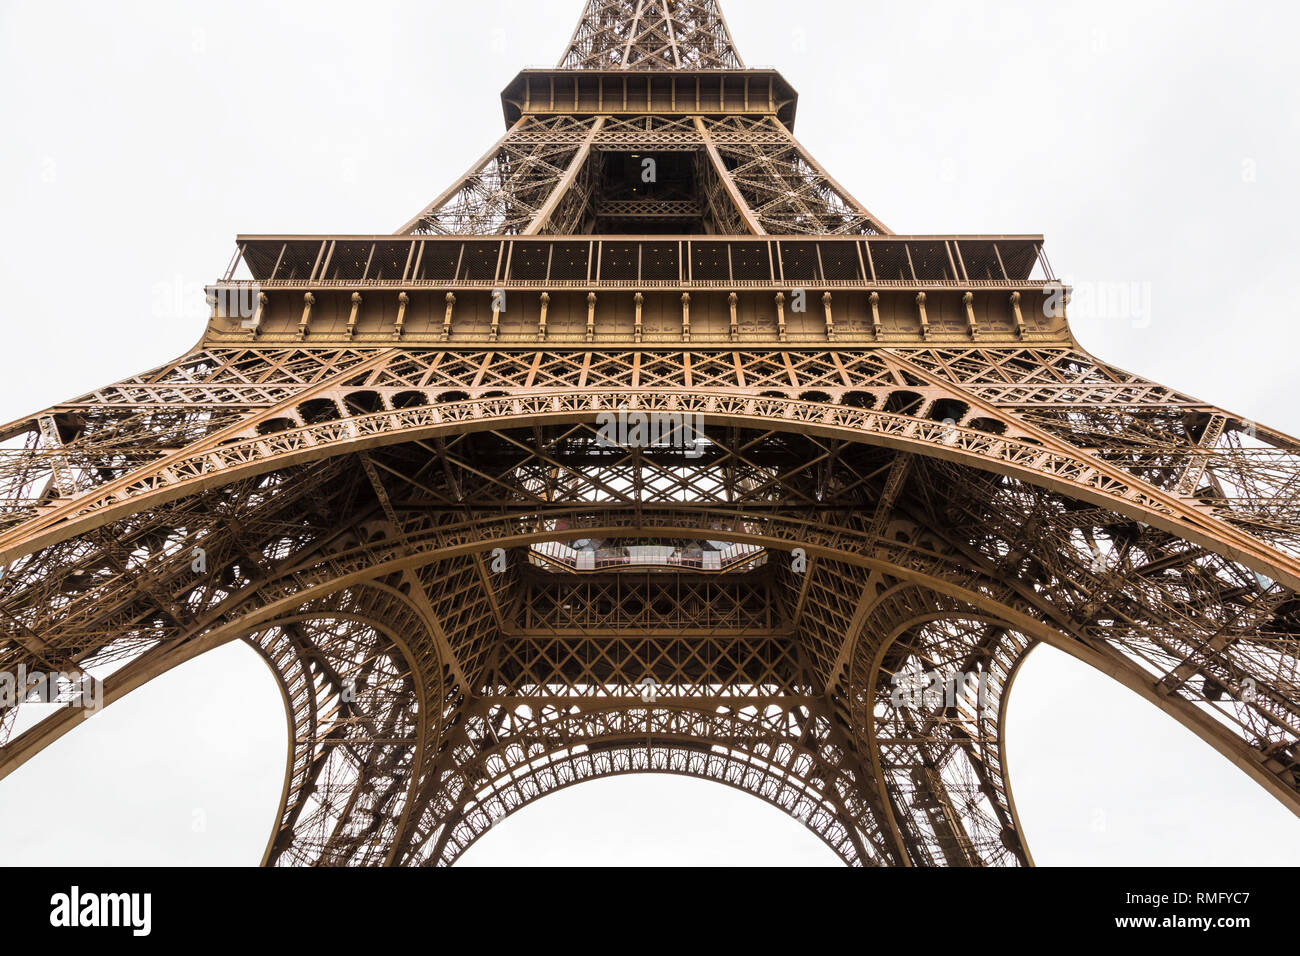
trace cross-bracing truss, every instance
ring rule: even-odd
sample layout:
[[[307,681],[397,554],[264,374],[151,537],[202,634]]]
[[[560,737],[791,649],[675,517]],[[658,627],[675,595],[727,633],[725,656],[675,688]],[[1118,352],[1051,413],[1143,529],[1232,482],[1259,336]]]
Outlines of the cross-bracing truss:
[[[646,771],[692,775],[752,793],[800,819],[850,865],[1028,865],[1003,745],[1007,695],[1029,650],[1045,642],[1101,669],[1180,721],[1300,813],[1300,443],[1093,358],[1074,342],[1062,311],[1036,311],[1052,280],[1032,278],[1042,237],[894,237],[793,139],[794,93],[775,71],[745,70],[713,0],[591,0],[558,71],[525,71],[505,92],[506,136],[393,238],[241,238],[251,279],[214,286],[214,295],[248,292],[255,312],[233,317],[216,304],[203,344],[179,360],[0,428],[0,674],[26,669],[103,678],[109,702],[215,647],[239,639],[256,649],[277,677],[292,730],[284,793],[264,860],[275,865],[448,865],[500,820],[546,794],[589,779]],[[0,778],[77,725],[76,708],[41,714],[22,703],[0,709]],[[608,442],[601,421],[632,414],[691,425],[693,441]],[[666,179],[617,177],[657,158]],[[534,237],[473,242],[409,236]],[[943,679],[917,693],[916,674]]]
[[[1045,640],[1109,671],[1212,742],[1293,807],[1297,801],[1297,754],[1294,445],[1210,408],[1065,349],[1002,348],[552,355],[543,352],[201,350],[164,368],[15,424],[8,432],[0,610],[9,631],[2,664],[103,672],[110,700],[207,649],[240,637],[258,647],[283,683],[296,731],[285,805],[268,859],[277,862],[450,862],[495,821],[544,793],[590,777],[650,770],[693,774],[746,789],[798,815],[850,863],[1026,863],[1002,756],[1001,717],[1006,691],[1027,649]],[[735,541],[763,549],[737,572],[578,571],[529,558],[547,541]],[[696,460],[680,449],[611,449],[598,442],[595,413],[632,404],[701,414],[709,450]],[[899,708],[893,677],[917,666],[988,674],[987,709],[965,699]],[[73,726],[73,711],[59,711],[6,743],[5,773]],[[207,573],[193,571],[193,548],[206,552]],[[438,400],[456,385],[474,392],[457,401]]]

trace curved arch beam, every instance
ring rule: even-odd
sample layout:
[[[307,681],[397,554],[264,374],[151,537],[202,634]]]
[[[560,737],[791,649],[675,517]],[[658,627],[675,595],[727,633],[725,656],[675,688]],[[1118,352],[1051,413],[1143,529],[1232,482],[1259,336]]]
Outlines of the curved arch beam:
[[[740,701],[725,713],[679,704],[609,700],[603,708],[574,714],[551,712],[503,715],[505,732],[478,738],[482,746],[471,746],[456,771],[442,785],[454,792],[439,804],[452,812],[429,816],[408,862],[448,866],[497,821],[550,792],[586,779],[642,771],[677,773],[717,780],[763,797],[807,825],[849,864],[876,864],[896,860],[882,837],[878,806],[845,798],[861,794],[862,784],[831,739],[828,720],[804,717],[794,709],[753,708]]]
[[[495,546],[521,547],[547,540],[573,540],[590,534],[669,533],[686,538],[708,537],[752,543],[774,548],[806,547],[810,554],[883,571],[1006,621],[1013,629],[1057,647],[1113,677],[1174,717],[1234,762],[1294,812],[1300,815],[1300,795],[1267,766],[1263,755],[1213,717],[1186,700],[1161,693],[1149,676],[1113,647],[1087,645],[1044,621],[1042,611],[1008,588],[967,569],[967,587],[934,575],[948,570],[937,566],[928,574],[872,556],[880,542],[844,529],[822,541],[811,540],[808,526],[765,516],[752,524],[766,523],[764,532],[702,531],[698,525],[699,513],[691,514],[691,523],[645,523],[647,514],[624,525],[604,525],[588,516],[561,532],[553,529],[520,531],[520,519],[509,517],[457,525],[444,537],[438,537],[429,553],[410,555],[406,545],[383,556],[362,549],[355,571],[306,588],[263,585],[241,595],[248,612],[186,643],[185,659],[234,636],[234,632],[261,625],[311,599],[361,582],[367,578],[459,554],[481,553]],[[0,779],[75,724],[70,711],[60,711],[9,744],[0,763]],[[152,677],[136,663],[106,681],[106,699],[110,702]],[[174,666],[166,656],[152,663],[150,669]]]
[[[887,819],[918,865],[990,865],[1032,862],[1015,810],[1010,778],[1005,764],[1002,732],[1011,681],[1034,642],[1012,631],[1004,620],[949,602],[905,584],[883,596],[854,650],[849,694],[857,732],[890,797],[886,807]]]
[[[721,758],[695,748],[676,746],[656,739],[650,746],[629,746],[601,754],[611,769],[595,769],[596,761],[585,762],[576,757],[567,757],[548,766],[545,771],[532,770],[519,785],[528,795],[515,804],[506,802],[505,809],[496,813],[480,806],[462,818],[459,839],[451,848],[454,852],[449,860],[439,859],[437,866],[451,866],[495,826],[537,800],[581,783],[624,776],[651,774],[687,777],[721,784],[751,796],[755,796],[798,821],[849,866],[864,866],[860,855],[845,849],[845,840],[837,840],[826,831],[837,821],[835,812],[791,790],[781,778],[738,761]],[[647,753],[645,766],[638,766],[638,756]],[[778,795],[770,795],[769,789],[777,789]],[[755,776],[759,778],[756,785],[750,782]]]
[[[226,438],[223,445],[209,440],[99,488],[47,510],[0,536],[0,562],[9,561],[129,513],[233,481],[284,467],[389,444],[498,428],[514,423],[533,425],[590,422],[602,411],[634,410],[697,414],[707,423],[770,430],[788,430],[870,444],[947,460],[1004,475],[1113,510],[1128,517],[1151,524],[1300,590],[1300,562],[1211,515],[1208,510],[1165,492],[1044,432],[1028,441],[903,415],[827,404],[717,392],[703,394],[679,390],[646,391],[629,389],[485,399],[380,412],[283,431],[272,435]]]
[[[274,673],[285,703],[290,741],[282,798],[263,863],[280,858],[302,859],[311,852],[303,846],[342,846],[341,835],[349,819],[363,812],[372,827],[384,822],[388,839],[361,847],[371,862],[383,862],[395,853],[408,823],[419,769],[440,730],[430,724],[444,690],[424,683],[442,671],[427,666],[430,651],[415,644],[433,646],[431,636],[419,634],[426,618],[405,594],[377,582],[367,582],[314,595],[290,612],[255,622],[233,621],[205,638],[156,648],[127,663],[104,682],[104,704],[109,705],[156,678],[232,640],[245,639]],[[334,753],[345,748],[353,755],[389,753],[388,762],[398,760],[411,770],[404,794],[387,797],[399,816],[385,822],[369,808],[345,801],[346,813],[333,824],[318,813],[313,834],[304,834],[300,819]],[[55,712],[0,750],[0,780],[80,723],[80,712],[68,708]],[[354,658],[338,658],[337,633],[326,646],[300,634],[296,641],[282,639],[284,629],[322,621],[351,622],[383,639]],[[404,666],[397,670],[374,665],[386,655],[389,647]],[[413,734],[407,743],[394,735],[394,727],[408,723]],[[410,682],[410,692],[402,690],[395,681]],[[340,692],[351,682],[350,701]]]
[[[351,623],[376,632],[398,651],[406,665],[403,677],[411,682],[411,706],[415,713],[415,738],[409,746],[411,773],[388,854],[391,859],[408,820],[421,765],[429,749],[429,736],[438,732],[430,726],[429,705],[430,696],[425,684],[427,676],[406,637],[412,618],[396,619],[377,611],[360,614],[358,608],[343,611],[324,606],[329,599],[306,611],[279,619],[242,639],[258,652],[281,686],[290,738],[285,781],[279,811],[262,863],[267,866],[283,858],[303,858],[299,820],[336,748],[343,746],[356,750],[355,735],[349,734],[349,724],[374,721],[364,713],[365,696],[356,692],[355,682],[362,670],[357,660],[328,661],[339,654],[337,635],[331,634],[327,642],[315,641],[301,627],[326,621]],[[399,591],[375,584],[351,590],[348,603],[361,591],[383,592],[407,604],[410,610],[416,610]],[[366,652],[371,660],[384,652],[378,644]],[[327,708],[340,716],[331,720]],[[392,696],[392,686],[380,689]]]

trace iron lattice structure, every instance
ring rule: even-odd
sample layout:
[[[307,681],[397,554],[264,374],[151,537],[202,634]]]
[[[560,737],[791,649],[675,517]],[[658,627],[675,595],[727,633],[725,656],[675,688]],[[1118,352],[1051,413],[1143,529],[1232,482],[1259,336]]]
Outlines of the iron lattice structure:
[[[744,68],[715,2],[591,2],[558,69],[524,71],[503,93],[508,133],[477,165],[394,236],[240,236],[235,264],[210,290],[213,312],[200,346],[174,362],[7,425],[0,462],[0,667],[103,675],[109,702],[211,648],[240,639],[263,655],[283,689],[293,744],[267,864],[450,864],[494,822],[548,793],[585,780],[640,771],[692,775],[747,791],[795,815],[850,864],[1028,865],[1002,750],[1006,695],[1028,650],[1045,641],[1104,671],[1181,722],[1299,812],[1300,449],[1294,439],[1094,359],[1074,339],[1039,236],[895,236],[823,170],[792,136],[796,96],[778,72]],[[0,721],[0,775],[6,775],[79,722],[71,707],[33,721],[11,706]],[[900,677],[921,671],[979,675],[987,694],[898,695]],[[654,441],[608,442],[601,415],[674,423]]]

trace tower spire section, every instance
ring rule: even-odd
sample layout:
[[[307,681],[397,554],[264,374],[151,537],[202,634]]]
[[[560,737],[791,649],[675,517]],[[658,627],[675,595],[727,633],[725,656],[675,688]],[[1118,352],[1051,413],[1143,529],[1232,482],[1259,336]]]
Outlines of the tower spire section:
[[[559,64],[559,69],[700,70],[729,69],[743,70],[745,66],[732,40],[726,21],[716,0],[588,0],[587,7]]]
[[[507,131],[463,176],[398,229],[397,235],[612,235],[885,236],[892,231],[827,172],[793,135],[798,94],[776,70],[745,67],[717,0],[589,0],[567,48],[555,69],[525,69],[501,92]]]

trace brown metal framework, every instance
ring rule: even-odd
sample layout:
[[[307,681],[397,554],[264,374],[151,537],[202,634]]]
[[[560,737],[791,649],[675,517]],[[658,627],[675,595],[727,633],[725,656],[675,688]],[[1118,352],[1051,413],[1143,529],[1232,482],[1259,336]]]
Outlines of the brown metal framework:
[[[1043,641],[1101,669],[1188,726],[1293,810],[1300,813],[1300,447],[1294,439],[1096,360],[1075,342],[1039,236],[893,236],[793,140],[794,93],[776,72],[745,70],[715,2],[592,0],[557,71],[525,71],[504,94],[508,133],[477,165],[394,236],[241,236],[235,265],[211,289],[213,313],[201,345],[178,360],[0,429],[0,668],[105,673],[109,702],[215,646],[241,639],[261,653],[281,685],[293,732],[284,790],[267,864],[450,864],[497,820],[545,794],[588,779],[633,772],[683,773],[740,788],[792,813],[852,865],[1029,865],[1002,754],[1006,695],[1028,650]],[[76,725],[79,712],[65,708],[14,735],[18,706],[0,713],[0,778]],[[697,444],[605,442],[598,425],[605,412],[701,423]],[[965,695],[900,702],[892,681],[917,669],[983,674],[989,707]],[[663,179],[621,178],[655,158]]]

